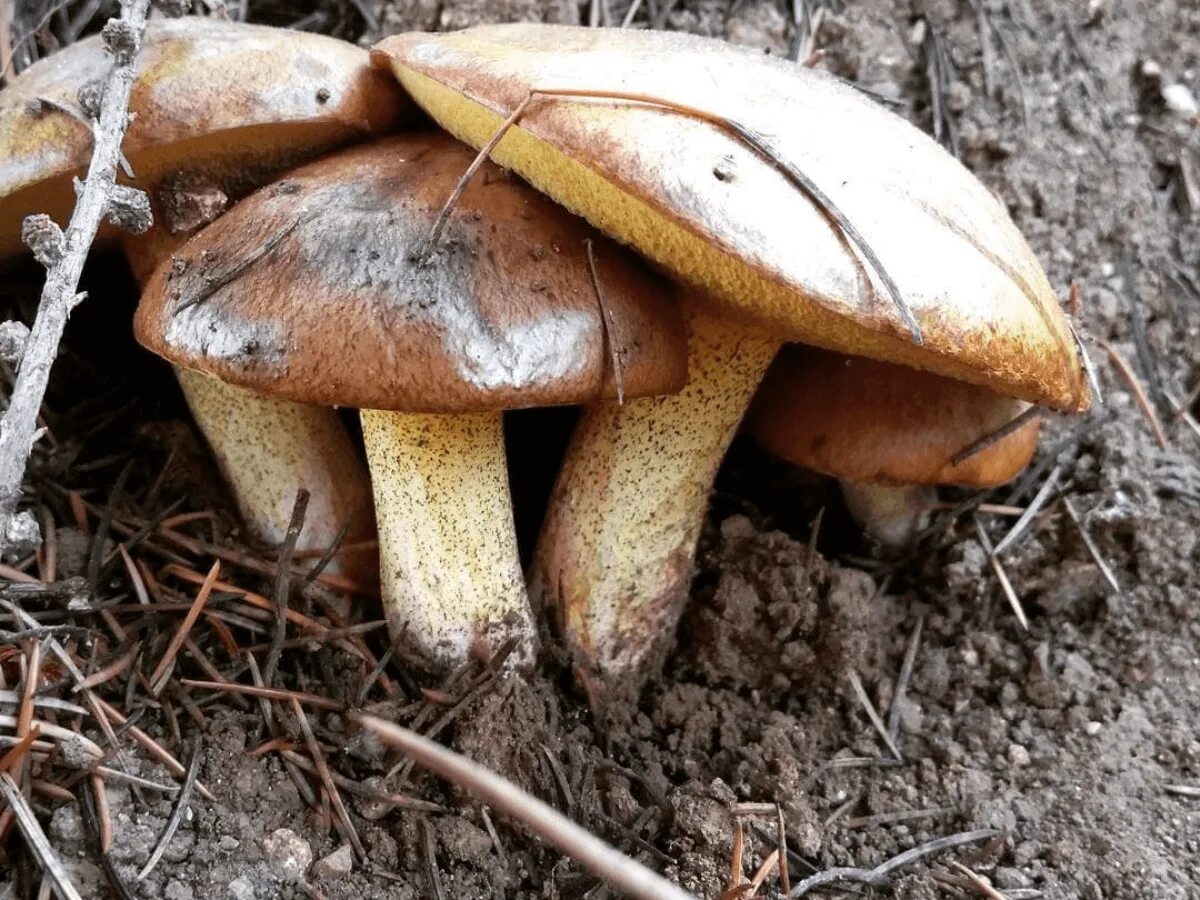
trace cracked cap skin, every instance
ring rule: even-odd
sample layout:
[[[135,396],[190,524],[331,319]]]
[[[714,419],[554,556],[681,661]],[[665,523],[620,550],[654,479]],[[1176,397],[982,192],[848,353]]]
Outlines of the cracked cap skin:
[[[391,137],[336,153],[290,172],[286,177],[250,196],[187,242],[157,269],[146,286],[134,323],[139,342],[170,361],[256,392],[305,403],[412,412],[459,412],[579,403],[616,396],[617,382],[609,341],[618,353],[621,386],[626,398],[676,392],[686,380],[686,330],[674,300],[673,287],[639,259],[494,165],[486,162],[455,205],[433,255],[424,256],[434,219],[475,153],[441,132]],[[586,242],[594,241],[594,277]],[[611,320],[607,329],[596,282]]]
[[[389,78],[370,68],[366,51],[345,42],[319,35],[198,17],[153,21],[147,26],[129,106],[132,118],[121,147],[135,177],[118,179],[148,191],[164,177],[178,173],[213,182],[231,198],[241,196],[273,175],[317,153],[387,129],[411,106]],[[91,156],[91,124],[78,103],[79,88],[105,80],[112,62],[98,35],[79,41],[28,68],[0,93],[0,259],[24,253],[19,238],[22,218],[34,212],[48,213],[64,227],[74,203],[72,176],[83,174]]]
[[[639,93],[722,117],[756,133],[783,160],[805,173],[855,226],[895,282],[922,329],[923,345],[913,344],[894,303],[820,205],[789,181],[778,166],[718,125],[662,106],[611,99],[538,97],[498,145],[492,157],[607,233],[637,248],[676,276],[713,294],[728,313],[771,329],[778,338],[881,359],[969,381],[1002,393],[1063,410],[1083,410],[1090,394],[1066,320],[1039,263],[1000,202],[972,175],[928,136],[837,78],[711,39],[672,33],[518,24],[478,27],[448,34],[404,34],[387,38],[373,49],[374,64],[392,70],[412,97],[441,125],[472,146],[483,146],[533,89]]]

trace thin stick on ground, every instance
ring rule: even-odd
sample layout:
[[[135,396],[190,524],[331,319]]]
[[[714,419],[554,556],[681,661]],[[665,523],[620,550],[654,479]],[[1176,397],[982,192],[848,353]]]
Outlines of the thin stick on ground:
[[[1002,833],[993,829],[982,829],[941,838],[919,845],[884,862],[872,869],[852,867],[841,867],[825,870],[803,880],[787,895],[789,899],[804,897],[816,889],[833,885],[853,883],[876,887],[887,887],[892,874],[929,856],[962,846],[983,841]]]
[[[330,770],[321,751],[306,714],[298,700],[293,697],[291,701],[292,712],[297,721],[320,779],[338,818],[338,828],[351,846],[359,862],[366,862],[368,858],[365,849],[349,816]]]
[[[176,657],[191,629],[203,610],[211,594],[220,572],[220,561],[216,560],[213,564],[204,580],[195,600],[172,639],[157,666],[149,679],[152,694],[157,697],[164,687],[173,668]]]
[[[1169,440],[1157,413],[1138,377],[1122,354],[1111,344],[1106,341],[1100,340],[1116,369],[1129,386],[1140,409],[1150,425],[1156,439],[1160,446],[1165,449],[1169,446]]]
[[[887,731],[892,740],[896,741],[899,734],[902,712],[902,706],[914,668],[923,628],[924,617],[918,619],[917,623],[911,636],[897,681],[889,711]]]
[[[1114,573],[1101,554],[1098,548],[1079,515],[1068,497],[1064,496],[1061,502],[1078,530],[1086,548],[1114,593],[1119,596],[1122,592]]]
[[[896,760],[904,760],[895,741],[870,700],[858,675],[853,670],[846,674],[857,699],[865,711],[872,725]]]
[[[309,499],[309,492],[301,487],[296,494],[289,524],[278,560],[278,569],[274,588],[275,614],[275,626],[270,645],[262,670],[262,677],[265,684],[269,686],[274,679],[286,634],[288,599],[291,584],[290,573],[295,547],[303,527]]]
[[[409,730],[371,716],[355,714],[352,718],[363,727],[373,732],[384,742],[401,750],[423,766],[466,789],[493,808],[504,812],[525,825],[543,839],[574,859],[617,890],[636,900],[697,900],[694,896],[681,889],[636,860],[627,856],[507,780],[458,754]]]
[[[198,735],[194,742],[191,756],[182,785],[167,823],[149,859],[137,876],[138,881],[144,880],[156,866],[167,848],[190,805],[191,795],[196,784],[202,755],[202,745]]]
[[[13,812],[18,826],[28,846],[45,874],[52,880],[55,891],[61,900],[82,900],[74,887],[62,863],[55,854],[33,811],[23,796],[15,781],[6,773],[0,773],[0,794]]]
[[[1028,528],[1034,519],[1046,505],[1051,495],[1058,486],[1058,481],[1064,467],[1060,464],[1053,468],[1030,503],[1010,529],[996,545],[993,551],[994,555],[999,556],[1006,552]]]
[[[8,407],[0,424],[0,546],[11,547],[15,538],[24,538],[22,521],[16,517],[26,465],[39,431],[37,422],[49,377],[69,315],[82,298],[77,292],[84,263],[102,219],[109,213],[116,189],[115,175],[127,122],[127,111],[150,0],[123,0],[121,19],[111,19],[103,29],[105,45],[114,58],[103,88],[98,121],[93,128],[94,146],[86,177],[65,235],[46,215],[27,218],[23,236],[48,273]],[[145,217],[138,225],[144,230],[150,223],[148,205]],[[37,528],[31,516],[28,523]]]
[[[1028,620],[1018,596],[1000,560],[996,554],[990,538],[978,517],[974,517],[973,520],[979,541],[986,554],[1008,602],[1023,630],[1028,630]]]

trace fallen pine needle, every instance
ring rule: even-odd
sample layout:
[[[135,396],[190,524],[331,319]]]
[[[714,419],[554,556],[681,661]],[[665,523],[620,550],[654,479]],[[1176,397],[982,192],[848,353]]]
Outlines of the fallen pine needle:
[[[27,845],[45,874],[49,877],[60,900],[83,900],[72,884],[62,863],[55,854],[33,811],[23,796],[15,781],[6,773],[0,773],[0,792],[13,814]]]

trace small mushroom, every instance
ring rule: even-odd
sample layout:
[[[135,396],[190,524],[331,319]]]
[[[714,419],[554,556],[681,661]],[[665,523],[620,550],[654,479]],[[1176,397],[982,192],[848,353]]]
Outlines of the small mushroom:
[[[838,478],[848,509],[864,530],[885,545],[900,546],[910,541],[926,524],[936,484],[981,488],[998,486],[1012,479],[1029,463],[1036,449],[1041,420],[1034,416],[955,465],[955,456],[1001,430],[1029,408],[1029,404],[977,386],[892,364],[795,345],[785,348],[773,363],[756,396],[748,419],[755,439],[770,452],[793,463]]]
[[[406,105],[395,85],[370,68],[365,50],[319,35],[198,17],[187,17],[148,24],[130,102],[131,121],[122,148],[133,175],[123,181],[150,194],[154,225],[142,235],[102,228],[99,243],[119,241],[140,283],[197,228],[224,212],[225,206],[305,158],[391,127]],[[351,517],[350,540],[368,536],[370,492],[366,473],[334,411],[284,404],[181,373],[180,382],[191,408],[233,490],[245,522],[260,539],[273,543],[284,539],[297,487],[307,488],[311,498],[298,548],[326,548]],[[48,213],[65,226],[73,204],[72,179],[86,168],[93,144],[89,116],[78,96],[105,77],[111,62],[98,36],[77,42],[29,68],[0,93],[0,259],[20,254],[21,221],[32,212]]]
[[[591,402],[622,390],[630,398],[680,389],[686,377],[685,331],[669,286],[641,261],[490,163],[457,201],[437,248],[428,243],[437,212],[474,153],[442,133],[391,138],[327,156],[251,196],[189,241],[150,278],[136,317],[136,333],[145,346],[203,377],[283,400],[360,408],[379,524],[383,598],[395,642],[411,662],[446,669],[516,638],[513,664],[530,662],[536,637],[516,548],[502,434],[503,409]],[[238,275],[212,289],[214,271]],[[618,371],[610,363],[613,348],[621,362]]]
[[[685,597],[711,478],[759,378],[782,341],[797,341],[922,369],[1056,408],[1079,411],[1088,405],[1087,386],[1070,332],[1041,267],[998,200],[933,140],[843,82],[815,71],[709,39],[673,33],[503,24],[444,34],[403,34],[385,39],[371,52],[375,64],[389,68],[432,119],[475,148],[488,145],[504,121],[525,104],[523,113],[491,150],[491,157],[608,234],[629,244],[690,287],[690,384],[678,397],[588,408],[553,497],[531,575],[531,594],[561,611],[572,653],[598,694],[628,692],[668,644]],[[918,343],[902,310],[909,310],[921,330]]]

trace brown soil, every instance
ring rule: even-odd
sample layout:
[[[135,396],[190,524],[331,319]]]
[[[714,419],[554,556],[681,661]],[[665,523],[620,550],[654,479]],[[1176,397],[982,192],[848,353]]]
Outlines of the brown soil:
[[[1004,599],[969,515],[945,515],[917,552],[882,560],[860,546],[831,485],[772,462],[747,443],[737,443],[722,473],[699,558],[692,603],[665,671],[621,721],[597,722],[554,659],[527,681],[484,679],[440,736],[458,750],[510,777],[703,898],[718,898],[729,882],[734,803],[778,803],[786,822],[793,880],[831,866],[871,866],[930,839],[983,827],[1002,835],[904,871],[871,896],[922,898],[979,896],[948,863],[960,859],[1011,898],[1200,898],[1200,476],[1200,433],[1173,419],[1175,401],[1200,379],[1200,240],[1193,180],[1200,174],[1200,127],[1164,104],[1162,85],[1180,82],[1200,97],[1200,11],[1191,0],[1059,2],[1048,0],[861,0],[825,17],[817,38],[821,65],[894,102],[902,113],[931,129],[933,107],[922,38],[939,41],[949,65],[944,118],[965,163],[1003,198],[1064,297],[1073,279],[1080,286],[1080,320],[1106,399],[1088,419],[1051,422],[1031,473],[984,500],[1025,506],[1053,472],[1059,487],[1002,563],[1031,621],[1024,632]],[[261,739],[258,708],[220,701],[205,706],[203,779],[219,802],[196,802],[157,870],[134,883],[171,809],[171,799],[110,789],[115,835],[112,860],[140,898],[306,896],[286,878],[287,860],[307,846],[318,861],[341,843],[302,800],[275,755],[246,756]],[[600,898],[596,880],[497,814],[494,841],[479,805],[446,784],[419,773],[385,785],[446,805],[446,814],[375,813],[366,802],[351,805],[375,870],[307,877],[330,900],[435,897],[434,878],[447,898]],[[153,471],[172,442],[181,447],[161,496],[191,495],[190,509],[206,508],[219,491],[191,436],[178,424],[179,402],[165,387],[110,429],[142,429],[134,445]],[[526,18],[586,22],[588,4],[529,0],[396,1],[380,16],[384,32]],[[773,1],[676,3],[661,23],[787,54],[790,20]],[[312,714],[335,768],[356,779],[383,776],[397,759],[333,714]],[[362,672],[331,646],[314,646],[283,658],[291,686],[352,700]],[[105,896],[104,880],[73,805],[53,811],[49,832],[86,898]],[[1129,361],[1167,427],[1163,448],[1101,341]],[[895,764],[849,684],[853,673],[884,718],[895,717],[902,764]],[[746,874],[774,848],[774,818],[747,819]],[[558,418],[514,418],[513,442],[564,431]],[[916,630],[921,631],[907,693],[894,700],[905,656]],[[410,722],[403,676],[399,693],[375,711]],[[980,511],[977,519],[997,542],[1014,519]],[[123,349],[122,377],[145,380],[147,364]],[[82,324],[73,332],[81,354],[103,359]],[[543,489],[534,473],[517,495],[530,509]],[[1093,556],[1061,498],[1067,498],[1096,547]],[[447,689],[462,698],[472,672]],[[1120,590],[1110,588],[1098,560],[1108,564]],[[145,728],[170,735],[154,712]],[[811,524],[826,509],[813,552]]]

